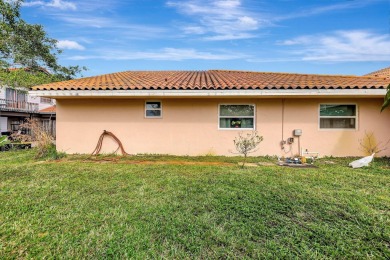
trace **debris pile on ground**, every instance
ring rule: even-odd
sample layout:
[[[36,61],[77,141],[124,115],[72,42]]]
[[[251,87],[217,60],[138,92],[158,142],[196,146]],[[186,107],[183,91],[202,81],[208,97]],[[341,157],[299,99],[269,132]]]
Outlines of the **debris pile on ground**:
[[[298,156],[296,157],[278,158],[278,165],[280,166],[299,167],[303,167],[301,168],[307,167],[311,168],[316,166],[313,165],[314,161],[314,157],[310,157]]]
[[[353,168],[360,168],[365,166],[369,166],[369,165],[372,161],[375,154],[374,152],[372,155],[364,157],[358,160],[352,161],[354,162],[349,163],[349,167],[350,166]]]

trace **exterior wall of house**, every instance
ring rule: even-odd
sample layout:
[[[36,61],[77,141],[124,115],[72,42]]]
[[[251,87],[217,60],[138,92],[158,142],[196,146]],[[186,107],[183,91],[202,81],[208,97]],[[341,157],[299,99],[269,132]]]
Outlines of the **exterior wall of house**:
[[[6,98],[6,94],[5,87],[1,87],[0,85],[0,99],[5,99]]]
[[[8,129],[8,117],[2,117],[1,114],[1,108],[0,111],[0,136],[2,132],[6,132]],[[4,100],[6,97],[6,92],[5,87],[0,86],[0,107],[2,103],[5,103],[1,100]]]
[[[218,155],[233,155],[230,151],[234,151],[233,140],[240,131],[235,129],[223,130],[218,129],[219,120],[218,116],[219,104],[256,104],[255,122],[256,130],[265,138],[254,155],[268,155],[291,156],[299,153],[298,143],[303,150],[319,152],[320,156],[361,156],[365,154],[360,150],[359,140],[364,138],[365,132],[373,131],[377,140],[384,142],[390,139],[388,128],[390,124],[390,110],[380,113],[380,109],[383,99],[361,99],[355,98],[341,99],[284,99],[279,98],[259,99],[255,98],[251,99],[157,99],[63,99],[57,100],[57,149],[69,153],[92,153],[103,130],[111,131],[121,140],[126,151],[131,154],[143,153],[154,154],[197,155],[213,154]],[[357,117],[357,129],[351,130],[319,130],[319,105],[322,103],[356,104],[358,112]],[[162,101],[162,118],[145,118],[145,100],[151,101],[155,100]],[[280,142],[292,136],[293,129],[302,129],[302,135],[299,139],[295,137],[294,143],[282,150]],[[103,143],[102,153],[110,153],[116,150],[117,146],[112,139],[106,137]],[[389,149],[378,155],[383,156],[390,156],[390,144]]]
[[[0,135],[2,131],[3,132],[6,132],[8,129],[8,118],[6,117],[0,117]]]
[[[38,104],[38,110],[41,110],[51,106],[53,105],[50,103],[44,103],[40,102],[40,97],[31,96],[27,96],[27,102]]]

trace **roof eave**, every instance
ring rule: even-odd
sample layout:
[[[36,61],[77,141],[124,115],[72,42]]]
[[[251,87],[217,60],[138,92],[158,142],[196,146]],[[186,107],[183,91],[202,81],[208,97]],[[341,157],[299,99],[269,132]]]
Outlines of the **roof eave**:
[[[287,90],[278,89],[274,90],[38,90],[29,91],[30,96],[35,96],[48,97],[57,99],[66,98],[90,98],[94,97],[105,98],[140,97],[198,97],[202,98],[215,97],[292,97],[346,97],[350,96],[373,97],[383,97],[386,93],[386,89],[291,89]]]

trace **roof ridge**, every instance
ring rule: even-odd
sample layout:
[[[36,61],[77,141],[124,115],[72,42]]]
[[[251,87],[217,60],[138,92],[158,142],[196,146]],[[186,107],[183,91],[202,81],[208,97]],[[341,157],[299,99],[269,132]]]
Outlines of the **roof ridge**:
[[[363,76],[370,77],[385,77],[390,78],[390,66],[388,67],[386,67],[376,71],[363,75]]]
[[[362,75],[356,75],[334,74],[329,74],[309,73],[287,72],[276,72],[258,71],[242,70],[220,69],[211,69],[207,70],[128,70],[116,72],[102,74],[91,76],[73,79],[70,80],[73,80],[84,79],[96,77],[103,77],[108,75],[125,73],[130,72],[134,73],[138,72],[143,73],[152,72],[157,73],[166,72],[164,73],[171,72],[187,72],[191,73],[192,72],[236,72],[249,73],[270,74],[276,74],[297,75],[302,75],[319,76],[340,77],[368,77],[369,75],[370,74]]]
[[[238,70],[220,69],[213,69],[207,71],[214,71],[219,72],[217,71],[224,72],[236,72],[251,73],[255,73],[270,74],[270,73],[274,74],[278,74],[297,75],[305,75],[324,76],[329,76],[334,77],[332,76],[341,77],[362,77],[364,76],[354,75],[336,74],[327,74],[311,73],[307,73],[289,72],[275,72],[257,71]]]

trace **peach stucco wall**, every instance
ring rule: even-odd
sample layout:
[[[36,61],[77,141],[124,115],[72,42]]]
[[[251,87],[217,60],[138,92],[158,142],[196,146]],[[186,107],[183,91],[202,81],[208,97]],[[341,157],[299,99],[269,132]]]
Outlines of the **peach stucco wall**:
[[[155,100],[162,101],[163,115],[161,119],[148,119],[144,117],[144,109],[145,99],[105,99],[57,99],[57,149],[69,153],[91,153],[94,149],[101,133],[105,130],[113,132],[122,142],[126,151],[132,154],[146,153],[151,154],[198,155],[214,154],[219,155],[233,155],[230,151],[234,150],[233,140],[240,130],[218,130],[218,104],[256,104],[255,122],[257,131],[264,137],[264,141],[260,144],[260,149],[253,155],[285,155],[289,156],[298,153],[298,138],[291,146],[286,146],[284,152],[281,148],[280,141],[291,137],[293,129],[302,129],[303,133],[299,140],[301,148],[320,153],[321,156],[358,156],[363,155],[358,140],[363,138],[365,131],[374,131],[376,139],[384,142],[389,139],[390,113],[389,109],[380,114],[381,99],[284,99],[284,117],[282,116],[283,106],[283,100],[278,98],[268,99],[172,99],[168,98]],[[318,124],[318,112],[320,103],[340,103],[357,104],[358,110],[358,130],[320,130]],[[106,138],[103,144],[103,152],[108,153],[112,152],[118,147],[110,138]],[[386,151],[380,154],[390,156],[390,148]]]

